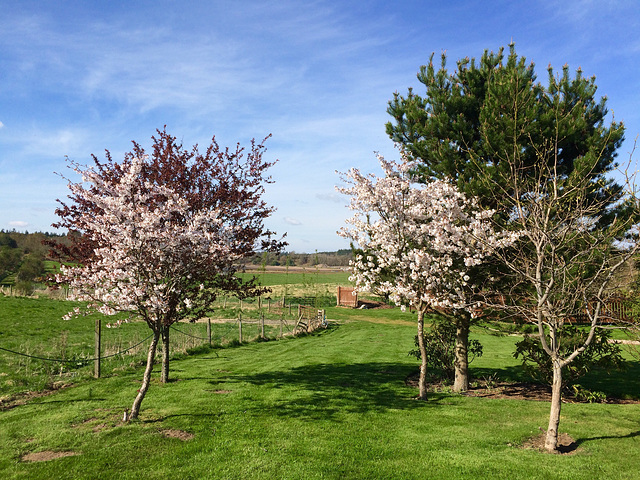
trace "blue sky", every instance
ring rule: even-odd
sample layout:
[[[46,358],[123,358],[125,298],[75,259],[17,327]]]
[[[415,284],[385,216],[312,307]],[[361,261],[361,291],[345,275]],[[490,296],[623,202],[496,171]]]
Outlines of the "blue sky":
[[[494,1],[206,1],[0,1],[0,229],[52,231],[56,199],[67,195],[67,183],[53,172],[66,172],[65,156],[86,164],[92,153],[101,156],[106,148],[119,160],[134,140],[149,148],[155,129],[164,126],[187,145],[207,145],[214,133],[221,146],[248,145],[251,138],[261,139],[271,132],[266,159],[280,161],[271,171],[275,183],[268,186],[266,199],[278,209],[267,225],[279,233],[287,232],[290,251],[309,252],[348,248],[348,242],[335,234],[349,214],[345,199],[333,190],[338,180],[334,170],[345,171],[353,165],[367,171],[378,171],[374,150],[392,158],[396,153],[384,130],[387,103],[395,91],[405,93],[410,85],[423,92],[415,74],[433,52],[447,51],[450,67],[463,56],[479,57],[485,49],[494,50],[515,41],[518,54],[535,63],[539,78],[544,81],[549,63],[559,71],[564,64],[596,76],[599,94],[608,96],[610,110],[627,125],[627,140],[620,151],[620,160],[626,159],[640,130],[640,6],[636,0]]]

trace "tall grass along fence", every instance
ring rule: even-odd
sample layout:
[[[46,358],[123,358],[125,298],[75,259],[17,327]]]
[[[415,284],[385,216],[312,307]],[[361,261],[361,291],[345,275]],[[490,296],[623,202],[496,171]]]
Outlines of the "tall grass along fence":
[[[67,321],[59,320],[59,325],[54,325],[49,318],[28,320],[9,335],[0,335],[0,407],[5,396],[22,391],[48,389],[75,377],[92,375],[98,377],[105,373],[113,374],[119,370],[136,367],[144,363],[151,334],[144,321],[117,321],[111,324],[112,318],[95,315],[93,319],[81,318]],[[172,357],[186,355],[203,347],[218,348],[239,345],[246,342],[270,340],[312,332],[318,328],[327,326],[325,311],[312,305],[275,302],[268,299],[256,299],[231,305],[231,301],[222,299],[227,303],[226,310],[215,311],[211,318],[203,318],[193,322],[178,322],[171,327],[170,353]],[[69,309],[68,302],[46,299],[30,299],[29,301],[42,304],[44,313],[49,305],[56,305],[60,311],[49,315],[61,318],[60,313]],[[46,323],[51,330],[42,337],[29,334],[29,328],[40,329]],[[20,298],[12,297],[4,300],[19,302]],[[3,323],[11,323],[12,319],[5,319]],[[158,362],[161,354],[158,350]]]

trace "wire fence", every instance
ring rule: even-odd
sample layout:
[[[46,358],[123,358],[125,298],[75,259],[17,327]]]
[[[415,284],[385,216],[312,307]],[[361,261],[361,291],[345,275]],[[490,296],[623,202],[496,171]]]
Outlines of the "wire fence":
[[[96,323],[95,344],[93,350],[89,344],[64,336],[47,344],[22,343],[18,346],[0,345],[0,377],[4,376],[4,385],[10,386],[9,391],[39,390],[49,388],[52,384],[77,376],[101,376],[101,372],[114,373],[120,370],[138,366],[144,363],[152,335],[143,322],[129,322],[105,331]],[[244,302],[243,307],[237,311],[235,318],[204,318],[194,322],[179,322],[170,327],[170,356],[186,354],[203,347],[215,349],[260,340],[272,340],[308,332],[327,325],[324,311],[308,305],[279,304],[266,302],[257,309],[249,302]],[[0,387],[0,408],[7,394]],[[158,362],[162,354],[159,348],[156,353]],[[87,322],[88,328],[93,328],[92,322]],[[94,367],[91,373],[91,363]]]

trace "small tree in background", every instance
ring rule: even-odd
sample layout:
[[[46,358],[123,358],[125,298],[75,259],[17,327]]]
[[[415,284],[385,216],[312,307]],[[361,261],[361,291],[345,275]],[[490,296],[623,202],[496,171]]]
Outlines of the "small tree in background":
[[[421,361],[419,388],[419,397],[426,400],[426,384],[427,354],[424,342],[424,314],[430,311],[445,310],[455,319],[458,329],[468,327],[476,303],[479,286],[469,283],[471,270],[486,261],[492,250],[509,244],[512,240],[495,233],[489,220],[492,211],[484,211],[453,186],[440,180],[419,184],[414,183],[415,177],[411,174],[414,164],[403,154],[401,163],[390,162],[379,156],[379,161],[385,175],[381,178],[362,174],[355,168],[340,176],[350,187],[337,188],[341,192],[351,196],[350,208],[357,213],[346,222],[352,227],[344,227],[338,234],[353,240],[365,253],[357,255],[351,266],[356,289],[360,291],[374,290],[388,293],[391,300],[400,305],[416,307],[418,315],[418,338]],[[464,378],[468,383],[467,352],[456,348],[456,379]]]
[[[88,308],[109,315],[125,311],[142,318],[153,332],[142,385],[134,401],[129,418],[136,418],[148,388],[158,340],[163,337],[163,381],[168,379],[169,341],[169,326],[182,319],[196,319],[207,313],[220,292],[231,292],[243,298],[261,293],[254,280],[245,282],[238,278],[236,262],[255,253],[256,248],[277,249],[283,244],[272,239],[262,222],[274,211],[261,198],[265,184],[271,180],[264,173],[273,164],[262,160],[264,146],[253,143],[246,157],[239,145],[234,152],[220,149],[214,139],[204,155],[195,147],[188,152],[164,131],[159,131],[150,157],[137,143],[122,163],[115,163],[107,151],[107,162],[101,163],[94,156],[94,168],[83,168],[72,162],[71,167],[84,178],[82,183],[69,183],[71,205],[63,204],[57,211],[62,220],[54,226],[68,228],[72,234],[71,245],[57,245],[56,253],[80,264],[74,267],[63,267],[57,281],[69,284],[76,299],[88,301]]]

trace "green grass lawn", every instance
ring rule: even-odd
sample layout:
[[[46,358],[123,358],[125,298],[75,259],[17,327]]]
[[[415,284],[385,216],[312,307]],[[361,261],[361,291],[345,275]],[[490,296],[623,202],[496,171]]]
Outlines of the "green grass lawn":
[[[476,398],[446,393],[432,394],[427,402],[415,401],[416,391],[404,382],[417,368],[417,361],[408,355],[415,332],[411,314],[394,311],[387,323],[379,312],[369,312],[373,321],[365,321],[366,312],[335,309],[331,318],[342,317],[328,329],[309,336],[246,345],[192,355],[171,363],[173,381],[163,386],[155,379],[143,404],[140,421],[125,425],[120,422],[123,410],[131,405],[142,375],[142,369],[125,369],[98,380],[86,379],[73,386],[0,413],[0,472],[3,478],[83,478],[366,479],[456,479],[461,478],[548,479],[607,479],[640,478],[640,405],[564,404],[560,430],[573,436],[580,448],[574,455],[550,455],[518,447],[546,425],[549,405],[543,402]],[[518,375],[518,362],[511,356],[513,337],[495,337],[479,329],[473,333],[484,343],[485,355],[472,364],[472,373],[478,375],[497,370],[501,376]],[[72,452],[77,455],[32,464],[21,460],[25,454],[44,451]],[[165,436],[179,431],[193,435],[188,440]],[[629,382],[625,389],[638,389],[637,383]]]

